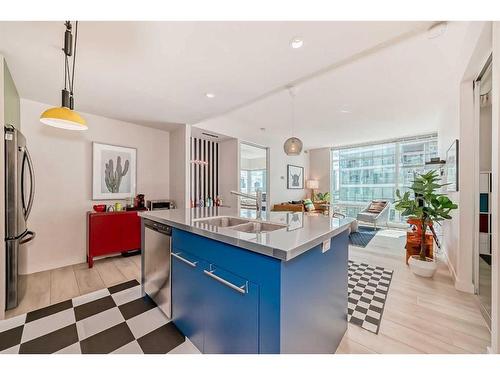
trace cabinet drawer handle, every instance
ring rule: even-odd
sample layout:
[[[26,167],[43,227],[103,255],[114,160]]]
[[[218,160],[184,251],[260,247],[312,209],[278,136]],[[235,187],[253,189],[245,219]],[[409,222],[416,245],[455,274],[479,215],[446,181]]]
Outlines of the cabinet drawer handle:
[[[239,287],[232,283],[218,276],[213,273],[215,270],[209,270],[211,271],[204,270],[204,273],[208,276],[231,288],[236,291],[242,294],[246,294],[248,291],[248,282],[246,282],[243,286]]]
[[[173,253],[171,255],[183,262],[187,264],[192,267],[196,267],[198,262],[197,261],[193,262],[190,261],[182,257],[179,254]]]

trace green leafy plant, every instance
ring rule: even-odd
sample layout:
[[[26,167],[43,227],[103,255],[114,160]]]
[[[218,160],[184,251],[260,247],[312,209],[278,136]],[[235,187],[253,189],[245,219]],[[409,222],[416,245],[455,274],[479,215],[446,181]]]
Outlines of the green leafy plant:
[[[330,192],[327,192],[323,193],[319,192],[315,194],[315,200],[318,201],[325,201],[329,202],[330,198]]]
[[[435,169],[422,174],[416,174],[409,191],[405,192],[401,195],[399,188],[396,192],[397,200],[394,202],[396,210],[401,211],[402,215],[420,221],[422,232],[419,260],[426,261],[425,250],[425,236],[427,227],[433,223],[440,224],[443,220],[447,220],[453,218],[450,214],[451,211],[458,208],[458,205],[452,202],[448,197],[443,194],[438,193],[439,189],[448,184],[439,184],[439,174]]]

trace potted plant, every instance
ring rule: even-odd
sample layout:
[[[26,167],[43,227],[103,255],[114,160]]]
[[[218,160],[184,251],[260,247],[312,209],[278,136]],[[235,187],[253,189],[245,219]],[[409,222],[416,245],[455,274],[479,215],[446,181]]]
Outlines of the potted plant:
[[[317,202],[329,202],[330,200],[330,192],[327,192],[323,193],[319,192],[315,194],[314,201]]]
[[[433,259],[426,257],[426,245],[425,237],[428,226],[434,223],[440,224],[443,220],[451,219],[450,212],[459,206],[452,202],[448,197],[443,194],[438,193],[441,187],[447,184],[439,184],[439,174],[435,169],[428,172],[421,174],[416,174],[412,183],[410,190],[401,195],[399,188],[396,192],[397,199],[395,202],[395,209],[402,212],[402,215],[408,217],[414,222],[419,223],[421,231],[420,251],[419,255],[411,256],[409,260],[409,264],[410,268],[415,274],[426,277],[433,277],[437,267],[436,263]]]

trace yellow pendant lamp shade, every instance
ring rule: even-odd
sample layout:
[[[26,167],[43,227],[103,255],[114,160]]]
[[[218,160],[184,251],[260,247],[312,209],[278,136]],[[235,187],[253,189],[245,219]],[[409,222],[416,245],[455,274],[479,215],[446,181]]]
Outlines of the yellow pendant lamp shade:
[[[76,112],[66,107],[55,107],[47,110],[42,113],[40,117],[40,121],[44,124],[55,127],[70,130],[87,130],[88,128],[84,119]]]
[[[66,21],[65,24],[66,29],[64,35],[64,45],[62,50],[64,54],[64,87],[61,91],[61,106],[48,109],[41,114],[40,120],[43,124],[58,128],[70,130],[87,130],[86,121],[78,113],[74,111],[74,85],[77,43],[78,29],[78,20],[76,23],[74,43],[72,31],[73,27],[70,21]],[[73,58],[70,72],[70,58]]]

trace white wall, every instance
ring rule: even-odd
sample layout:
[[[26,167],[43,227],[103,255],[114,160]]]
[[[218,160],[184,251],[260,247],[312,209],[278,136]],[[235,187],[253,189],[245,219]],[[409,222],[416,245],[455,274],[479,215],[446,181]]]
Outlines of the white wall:
[[[286,155],[283,149],[283,142],[280,140],[274,140],[265,145],[270,148],[270,196],[269,203],[270,207],[277,203],[300,200],[305,198],[308,194],[308,190],[304,189],[287,189],[287,165],[289,164],[304,167],[304,188],[305,186],[305,182],[309,177],[309,154],[303,152],[298,156],[290,156]]]
[[[230,191],[239,191],[239,165],[240,161],[239,154],[239,141],[236,139],[230,139],[220,142],[219,143],[219,194],[223,200],[223,204],[232,207],[238,207],[238,200],[237,196],[230,194]]]
[[[443,223],[443,249],[449,261],[449,265],[452,273],[455,278],[455,287],[460,290],[472,293],[474,289],[473,284],[473,261],[475,222],[476,221],[475,208],[477,198],[475,192],[475,187],[478,182],[479,174],[475,179],[475,167],[479,168],[478,132],[474,128],[474,114],[473,81],[482,69],[491,50],[491,22],[471,22],[462,45],[462,50],[457,65],[457,78],[456,95],[450,98],[449,104],[452,110],[447,112],[449,116],[441,119],[439,131],[439,150],[441,158],[445,158],[447,150],[455,139],[459,139],[459,192],[449,193],[449,198],[459,205],[459,209],[452,214],[453,219]]]
[[[36,239],[28,244],[21,254],[20,273],[30,273],[83,262],[86,258],[86,212],[92,209],[94,203],[107,203],[102,201],[92,202],[92,141],[137,148],[137,193],[144,193],[147,199],[156,199],[169,197],[169,133],[159,130],[89,114],[82,114],[88,122],[89,130],[82,132],[67,131],[42,125],[39,120],[40,115],[49,105],[22,99],[21,105],[22,128],[33,159],[36,178],[36,188],[34,205],[28,223],[30,229],[36,231]]]
[[[324,193],[330,191],[331,174],[331,153],[330,148],[321,148],[319,149],[314,149],[309,151],[309,160],[310,170],[309,175],[310,179],[319,181],[319,186],[317,191]]]
[[[170,176],[169,180],[170,186],[170,199],[174,200],[177,208],[189,208],[189,190],[190,184],[189,165],[189,149],[190,129],[190,125],[186,125],[170,132]]]

